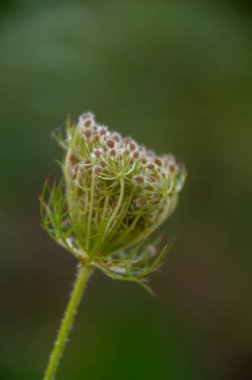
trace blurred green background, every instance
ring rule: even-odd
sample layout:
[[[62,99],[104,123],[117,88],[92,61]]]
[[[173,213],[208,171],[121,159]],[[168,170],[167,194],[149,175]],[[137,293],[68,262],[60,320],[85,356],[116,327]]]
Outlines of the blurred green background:
[[[0,6],[0,116],[1,120],[0,157],[0,297],[1,301],[0,324],[0,380],[30,380],[41,379],[60,318],[65,307],[75,271],[75,263],[72,257],[54,243],[40,228],[38,195],[47,174],[59,172],[54,160],[62,154],[50,137],[50,131],[63,124],[68,112],[75,118],[83,111],[94,111],[98,120],[154,149],[160,153],[171,152],[188,167],[189,176],[177,210],[161,230],[167,241],[176,235],[177,239],[161,272],[150,277],[158,297],[154,298],[133,284],[114,282],[97,273],[92,277],[58,375],[59,380],[171,379],[176,380],[252,380],[252,257],[251,253],[252,175],[252,9],[250,1],[55,1],[4,0]]]

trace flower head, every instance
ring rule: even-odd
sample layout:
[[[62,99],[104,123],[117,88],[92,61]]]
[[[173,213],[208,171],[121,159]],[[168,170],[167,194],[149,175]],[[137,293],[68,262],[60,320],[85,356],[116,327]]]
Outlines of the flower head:
[[[92,113],[84,113],[79,119],[77,125],[68,120],[65,137],[60,137],[59,142],[64,148],[66,153],[62,162],[63,180],[59,186],[55,186],[50,191],[49,202],[45,202],[46,186],[41,197],[43,225],[52,237],[82,262],[89,265],[100,269],[113,278],[130,280],[139,282],[152,270],[159,267],[163,252],[153,260],[153,249],[142,248],[142,244],[150,235],[172,212],[176,206],[179,193],[183,187],[186,176],[184,165],[178,165],[172,155],[158,156],[153,152],[140,145],[131,138],[124,138],[118,133],[110,131],[106,126],[97,124]]]

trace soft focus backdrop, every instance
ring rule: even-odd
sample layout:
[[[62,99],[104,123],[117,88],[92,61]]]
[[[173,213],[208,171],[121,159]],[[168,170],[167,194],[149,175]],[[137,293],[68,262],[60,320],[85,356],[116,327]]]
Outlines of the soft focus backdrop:
[[[58,375],[58,380],[127,380],[131,379],[158,380],[252,380],[252,233],[251,229],[252,199],[252,9],[250,1],[74,1],[4,0],[0,6],[0,232],[0,380],[30,380],[41,379],[60,318],[65,307],[75,271],[75,263],[72,257],[52,241],[40,228],[38,196],[45,177],[49,172],[56,174],[60,171],[54,161],[62,153],[50,137],[51,130],[63,125],[68,112],[75,118],[83,111],[94,111],[98,120],[154,149],[159,153],[172,152],[188,167],[189,176],[177,210],[161,230],[165,240],[178,237],[162,271],[151,276],[151,282],[158,296],[154,298],[133,284],[114,282],[97,273],[92,277]]]

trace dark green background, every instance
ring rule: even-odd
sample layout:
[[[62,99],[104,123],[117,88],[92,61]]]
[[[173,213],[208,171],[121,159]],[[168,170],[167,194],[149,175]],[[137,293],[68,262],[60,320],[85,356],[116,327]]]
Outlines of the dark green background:
[[[58,173],[54,159],[62,154],[50,137],[51,130],[63,124],[68,112],[75,118],[85,110],[93,110],[98,120],[162,153],[172,152],[187,165],[189,176],[177,210],[161,230],[167,241],[176,235],[177,239],[161,272],[151,276],[152,285],[158,295],[155,299],[133,284],[114,282],[97,273],[92,278],[58,374],[58,380],[166,380],[252,380],[252,232],[252,8],[249,1],[82,1],[5,1],[0,4],[0,227],[0,380],[30,380],[41,379],[60,318],[64,309],[74,276],[75,264],[74,259],[50,239],[39,227],[38,195],[47,172]]]

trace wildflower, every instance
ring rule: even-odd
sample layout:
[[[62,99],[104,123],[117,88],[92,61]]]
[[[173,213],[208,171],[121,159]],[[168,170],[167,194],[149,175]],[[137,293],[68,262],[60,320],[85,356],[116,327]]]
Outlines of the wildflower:
[[[44,380],[51,380],[55,378],[55,374],[64,349],[73,320],[90,273],[94,269],[99,269],[113,279],[133,281],[150,290],[145,280],[146,276],[162,264],[165,248],[159,253],[154,245],[145,246],[146,240],[174,210],[186,177],[184,166],[177,164],[172,155],[159,156],[140,145],[131,138],[124,138],[118,133],[110,132],[106,126],[97,124],[92,113],[84,113],[76,125],[68,119],[65,136],[57,136],[59,144],[64,148],[65,154],[61,165],[63,174],[62,180],[51,188],[46,180],[40,199],[41,207],[42,225],[52,238],[74,256],[80,262],[74,287],[45,373]]]
[[[92,113],[86,113],[79,117],[78,123],[74,127],[72,122],[68,122],[66,128],[66,136],[60,139],[60,144],[65,146],[65,155],[62,163],[63,173],[63,180],[59,186],[54,186],[50,194],[48,204],[45,200],[45,188],[41,199],[43,226],[55,240],[69,251],[84,264],[92,268],[98,268],[113,278],[130,280],[143,283],[141,279],[160,264],[159,255],[154,266],[149,262],[148,250],[144,249],[141,245],[173,211],[177,204],[178,195],[182,188],[186,176],[184,166],[176,164],[174,157],[170,155],[158,156],[141,146],[131,138],[124,138],[118,133],[110,132],[107,127],[97,124]]]

